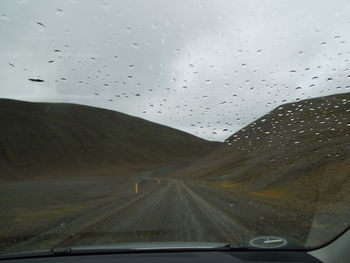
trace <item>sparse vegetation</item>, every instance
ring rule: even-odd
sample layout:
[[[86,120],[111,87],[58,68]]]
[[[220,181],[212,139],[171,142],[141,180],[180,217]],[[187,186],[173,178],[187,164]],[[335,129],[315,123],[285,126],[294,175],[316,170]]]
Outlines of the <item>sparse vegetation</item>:
[[[280,106],[242,129],[227,139],[225,144],[204,158],[194,163],[180,172],[178,176],[193,178],[197,180],[222,189],[230,190],[236,194],[241,193],[248,194],[268,201],[277,200],[282,205],[301,208],[312,207],[318,203],[327,204],[340,203],[349,205],[350,199],[348,192],[350,188],[350,128],[349,124],[350,116],[350,93],[347,93],[305,100]]]

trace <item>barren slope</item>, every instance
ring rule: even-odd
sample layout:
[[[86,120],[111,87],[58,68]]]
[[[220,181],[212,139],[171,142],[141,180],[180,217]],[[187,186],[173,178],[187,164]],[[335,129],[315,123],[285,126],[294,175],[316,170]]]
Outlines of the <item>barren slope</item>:
[[[42,174],[48,171],[53,175],[65,171],[69,173],[94,173],[94,169],[99,169],[105,167],[111,171],[113,167],[117,167],[117,171],[140,168],[140,169],[191,161],[213,150],[219,143],[209,142],[178,130],[124,114],[103,109],[73,104],[34,103],[2,99],[0,103],[0,167],[2,171],[1,178],[18,177]]]
[[[349,200],[345,190],[350,188],[350,93],[305,100],[280,106],[238,132],[227,139],[225,144],[211,154],[181,172],[182,176],[195,178],[208,182],[216,187],[251,193],[256,196],[274,199],[282,199],[307,201],[326,200],[334,202]]]

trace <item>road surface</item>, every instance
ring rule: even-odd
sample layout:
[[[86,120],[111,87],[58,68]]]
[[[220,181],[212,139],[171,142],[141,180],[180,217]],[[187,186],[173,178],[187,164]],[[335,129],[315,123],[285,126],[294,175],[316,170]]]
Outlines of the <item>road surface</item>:
[[[183,241],[205,241],[242,243],[247,237],[252,235],[247,229],[236,221],[234,210],[225,211],[194,191],[190,186],[177,179],[162,179],[161,184],[156,184],[145,192],[135,193],[133,196],[99,208],[62,226],[57,227],[44,232],[33,238],[11,247],[13,251],[38,249],[84,245],[95,245],[130,242]]]
[[[63,224],[48,228],[22,242],[6,247],[5,251],[23,251],[62,247],[112,244],[112,243],[177,241],[212,242],[228,242],[238,244],[244,243],[249,239],[258,235],[276,235],[281,236],[300,244],[304,244],[305,240],[309,237],[309,229],[314,220],[313,213],[296,213],[245,200],[225,196],[212,189],[205,189],[190,182],[172,178],[162,178],[160,184],[148,173],[140,176],[141,181],[149,181],[145,184],[140,183],[141,187],[139,193],[133,193],[116,199],[101,205],[75,218],[68,220]]]

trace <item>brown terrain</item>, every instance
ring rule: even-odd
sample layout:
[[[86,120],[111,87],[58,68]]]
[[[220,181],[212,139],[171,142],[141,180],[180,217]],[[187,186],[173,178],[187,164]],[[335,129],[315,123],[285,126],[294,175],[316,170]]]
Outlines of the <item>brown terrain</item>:
[[[280,106],[239,131],[227,139],[224,144],[209,155],[194,163],[186,169],[181,171],[181,175],[199,180],[218,188],[232,189],[236,192],[249,193],[254,196],[270,199],[283,200],[283,205],[288,205],[302,209],[308,209],[310,205],[316,202],[326,204],[339,205],[342,210],[343,201],[349,201],[350,197],[347,191],[350,187],[350,93],[347,93],[307,100]]]
[[[350,93],[300,101],[280,106],[228,138],[225,143],[209,142],[183,132],[120,113],[85,106],[66,104],[32,103],[7,100],[0,100],[0,124],[2,128],[0,135],[0,208],[0,249],[2,253],[67,246],[111,244],[115,243],[157,241],[204,241],[243,244],[250,238],[260,235],[278,235],[290,241],[290,247],[317,246],[327,241],[350,225],[350,139]]]
[[[120,113],[92,107],[71,104],[49,103],[33,103],[2,99],[0,103],[0,153],[1,181],[12,181],[18,179],[51,178],[104,173],[119,175],[173,164],[188,163],[208,153],[218,146],[218,142],[210,142],[180,131],[135,117]]]

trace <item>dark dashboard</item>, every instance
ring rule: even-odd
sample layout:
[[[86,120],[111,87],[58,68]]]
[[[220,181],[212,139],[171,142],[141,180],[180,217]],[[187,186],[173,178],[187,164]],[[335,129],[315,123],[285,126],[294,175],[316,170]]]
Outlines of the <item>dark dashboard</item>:
[[[182,263],[186,262],[191,263],[205,263],[209,262],[224,263],[276,263],[321,263],[319,260],[305,252],[287,251],[260,251],[234,252],[206,251],[204,252],[146,252],[109,254],[87,255],[54,256],[46,257],[39,257],[15,259],[6,259],[0,261],[2,263],[41,263],[45,262],[50,263],[112,263],[118,262],[123,263],[145,263],[149,262],[164,263]]]

